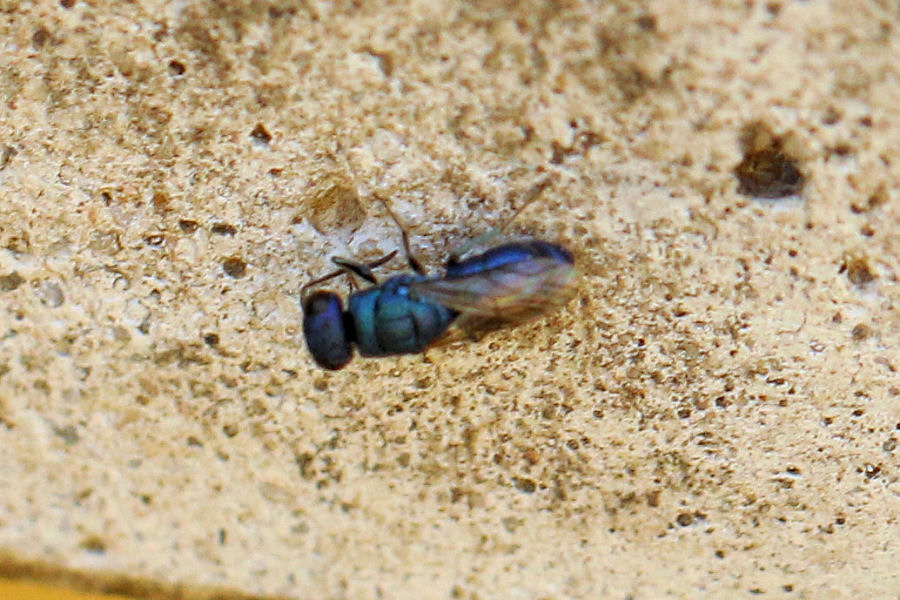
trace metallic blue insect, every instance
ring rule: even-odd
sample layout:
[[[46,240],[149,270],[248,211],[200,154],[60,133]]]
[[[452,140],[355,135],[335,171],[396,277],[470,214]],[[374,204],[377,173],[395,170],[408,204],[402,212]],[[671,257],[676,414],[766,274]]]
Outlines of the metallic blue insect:
[[[401,226],[404,248],[413,273],[393,276],[379,283],[371,270],[396,256],[396,250],[369,265],[338,258],[332,259],[341,269],[307,284],[302,289],[303,329],[309,351],[319,366],[333,371],[343,367],[352,359],[354,343],[362,356],[373,357],[420,353],[433,346],[533,319],[562,305],[568,299],[577,275],[573,255],[560,245],[540,240],[530,240],[504,244],[462,260],[455,254],[446,262],[443,276],[428,276],[409,251],[408,236]],[[353,273],[372,283],[372,287],[352,293],[345,311],[340,297],[333,292],[319,291],[303,296],[303,291],[343,273]]]

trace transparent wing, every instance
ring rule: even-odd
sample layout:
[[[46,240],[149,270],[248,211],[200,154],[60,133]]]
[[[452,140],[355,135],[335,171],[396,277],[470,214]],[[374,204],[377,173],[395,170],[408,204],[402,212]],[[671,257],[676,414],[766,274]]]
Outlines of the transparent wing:
[[[410,283],[410,295],[452,308],[461,314],[454,324],[470,334],[486,331],[533,319],[564,304],[569,298],[577,272],[573,265],[550,258],[536,257],[528,260],[518,261],[462,277],[433,279]]]

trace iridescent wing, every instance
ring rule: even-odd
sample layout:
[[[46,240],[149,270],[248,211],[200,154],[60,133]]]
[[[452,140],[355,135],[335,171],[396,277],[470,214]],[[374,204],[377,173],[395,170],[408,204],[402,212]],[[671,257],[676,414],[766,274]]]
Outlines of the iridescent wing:
[[[489,331],[536,318],[561,306],[569,299],[577,273],[573,264],[553,257],[532,256],[527,258],[473,272],[459,277],[448,277],[414,282],[410,284],[410,295],[441,304],[461,313],[453,325],[462,329],[469,335]]]

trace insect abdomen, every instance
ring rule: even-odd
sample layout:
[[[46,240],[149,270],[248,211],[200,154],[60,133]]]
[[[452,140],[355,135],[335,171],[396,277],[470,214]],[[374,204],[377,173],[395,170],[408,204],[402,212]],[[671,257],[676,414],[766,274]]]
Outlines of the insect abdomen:
[[[457,315],[455,311],[440,304],[414,300],[407,295],[406,283],[413,279],[408,276],[399,276],[386,281],[383,285],[353,294],[349,299],[348,311],[354,320],[357,346],[362,356],[384,356],[422,352],[437,338],[443,335]]]

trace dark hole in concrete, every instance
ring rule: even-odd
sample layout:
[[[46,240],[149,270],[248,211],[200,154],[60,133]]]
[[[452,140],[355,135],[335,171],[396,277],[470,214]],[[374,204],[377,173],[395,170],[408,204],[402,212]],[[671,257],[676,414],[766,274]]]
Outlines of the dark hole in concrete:
[[[180,229],[185,233],[190,234],[195,232],[199,227],[199,225],[197,221],[185,219],[181,219],[178,224]]]
[[[34,31],[32,35],[32,44],[34,48],[39,49],[43,47],[47,42],[51,40],[51,35],[49,31],[45,27],[41,26]]]
[[[26,280],[15,271],[7,275],[0,276],[0,292],[13,291],[22,285]]]
[[[106,550],[106,544],[103,539],[95,535],[90,535],[83,539],[80,545],[83,549],[89,552],[99,554],[104,554]]]
[[[231,257],[224,260],[222,264],[224,272],[233,278],[241,278],[246,272],[247,265],[243,260],[238,257]]]
[[[257,142],[261,144],[266,145],[271,141],[272,137],[265,127],[265,126],[261,124],[257,124],[250,134],[253,139]]]
[[[839,270],[839,273],[845,273],[851,283],[858,287],[864,287],[876,279],[876,275],[872,270],[866,257],[858,255],[846,254]]]
[[[211,226],[211,230],[213,234],[220,235],[228,235],[233,236],[237,233],[237,228],[233,225],[226,223],[220,223],[215,223]]]
[[[186,68],[184,64],[176,60],[173,60],[168,63],[168,71],[171,76],[180,76],[184,74],[186,70]]]
[[[739,182],[738,192],[751,197],[776,199],[798,194],[805,184],[805,179],[799,169],[797,161],[786,152],[783,139],[775,135],[763,124],[755,123],[744,128],[741,139],[744,155],[743,159],[733,171]]]

